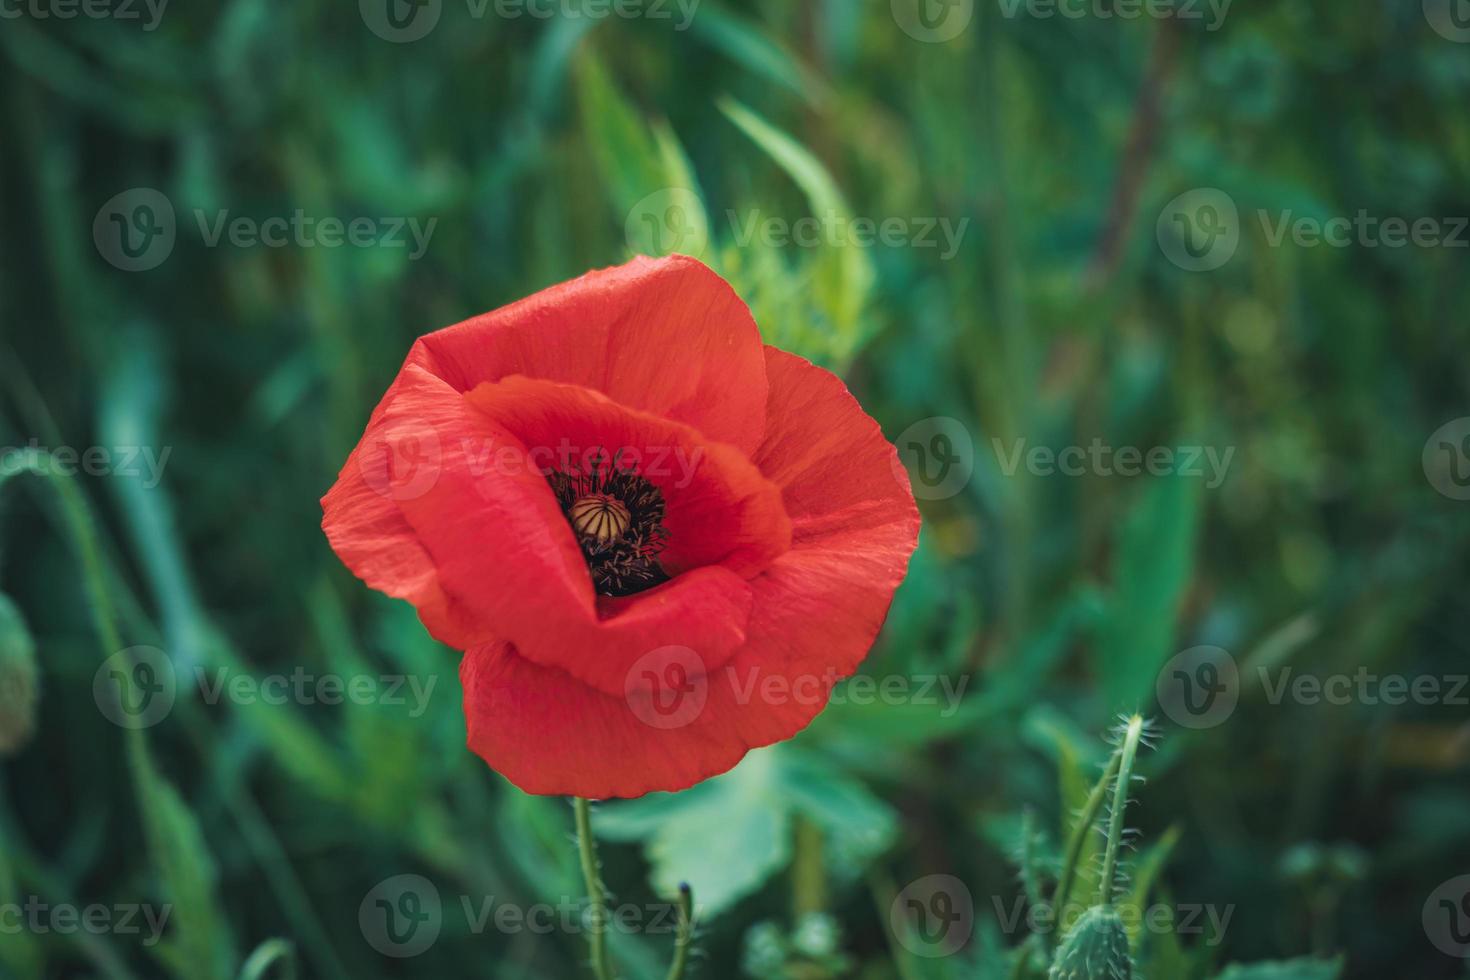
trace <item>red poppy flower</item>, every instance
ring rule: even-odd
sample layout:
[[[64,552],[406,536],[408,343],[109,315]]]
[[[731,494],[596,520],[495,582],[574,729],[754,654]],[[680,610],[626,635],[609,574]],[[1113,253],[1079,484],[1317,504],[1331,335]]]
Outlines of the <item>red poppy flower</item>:
[[[370,586],[413,603],[432,636],[465,653],[461,668],[469,746],[525,792],[605,798],[681,789],[733,767],[749,749],[791,737],[822,710],[834,682],[855,670],[875,639],[916,542],[920,517],[893,448],[835,375],[763,344],[750,313],[726,282],[695,259],[675,256],[598,271],[420,339],[369,421],[366,433],[322,502],[326,536],[344,563]]]

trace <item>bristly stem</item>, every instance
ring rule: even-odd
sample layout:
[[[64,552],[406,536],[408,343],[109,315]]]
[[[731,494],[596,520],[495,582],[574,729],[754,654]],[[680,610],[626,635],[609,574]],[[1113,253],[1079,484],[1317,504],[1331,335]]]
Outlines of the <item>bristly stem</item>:
[[[605,894],[597,859],[595,842],[592,835],[590,823],[590,805],[587,799],[574,796],[575,821],[582,869],[589,898],[590,917],[589,926],[589,941],[592,969],[598,980],[616,980],[610,965],[606,944],[606,914]]]
[[[1066,914],[1078,863],[1088,836],[1091,832],[1119,764],[1120,752],[1114,750],[1099,781],[1091,791],[1071,835],[1052,904],[1053,915],[1059,923]]]
[[[1118,754],[1119,761],[1116,785],[1110,817],[1100,889],[1099,900],[1102,905],[1111,905],[1113,898],[1117,857],[1123,831],[1123,820],[1128,801],[1128,792],[1134,762],[1145,723],[1141,716],[1135,715],[1129,719],[1121,748]]]
[[[694,930],[694,919],[692,891],[688,883],[681,883],[678,901],[678,923],[674,956],[670,969],[667,975],[667,980],[681,980],[684,974],[693,940]]]

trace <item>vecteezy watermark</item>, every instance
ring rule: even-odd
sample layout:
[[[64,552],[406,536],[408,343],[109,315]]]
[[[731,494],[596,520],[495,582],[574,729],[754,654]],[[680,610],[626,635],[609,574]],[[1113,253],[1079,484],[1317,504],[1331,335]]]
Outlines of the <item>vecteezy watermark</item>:
[[[1201,903],[1154,903],[1146,905],[1117,900],[1114,905],[1123,923],[1132,931],[1144,931],[1156,935],[1203,936],[1205,946],[1216,946],[1223,942],[1225,932],[1234,914],[1235,905],[1219,906]],[[1066,935],[1090,906],[1086,903],[1070,902],[1059,911],[1048,904],[1028,905],[1025,896],[1018,896],[1008,902],[1000,896],[992,896],[992,904],[1001,929],[1008,935],[1017,935],[1023,927],[1031,935]]]
[[[793,221],[754,209],[743,214],[731,208],[726,214],[736,245],[745,248],[756,242],[768,248],[871,247],[878,245],[893,248],[939,249],[938,258],[945,262],[955,257],[970,224],[970,218],[965,217],[955,221],[947,217],[931,216],[890,216],[881,219],[843,214],[830,210],[821,215],[804,216]]]
[[[1173,264],[1187,271],[1210,271],[1225,265],[1233,256],[1238,248],[1240,236],[1239,212],[1234,200],[1223,191],[1216,188],[1200,188],[1185,192],[1166,203],[1156,223],[1156,237],[1163,253]]]
[[[37,20],[70,20],[80,17],[94,20],[143,21],[142,30],[149,33],[157,28],[170,0],[0,0],[0,21],[27,18]]]
[[[924,876],[912,882],[896,895],[890,906],[889,919],[892,933],[909,953],[926,958],[946,957],[960,951],[968,942],[973,932],[975,915],[972,894],[963,881],[953,875],[936,874]]]
[[[1147,19],[1156,20],[1205,21],[1204,29],[1209,32],[1217,31],[1223,24],[1234,0],[998,0],[1002,16],[1011,20],[1021,16],[1039,19],[1063,18],[1076,20],[1085,18],[1130,20]]]
[[[1303,672],[1289,666],[1258,665],[1252,675],[1270,706],[1279,706],[1287,702],[1304,707],[1361,705],[1470,707],[1470,674],[1379,674],[1362,665],[1350,673],[1318,674]],[[1156,696],[1163,713],[1178,725],[1193,729],[1213,728],[1225,722],[1233,714],[1241,696],[1243,679],[1236,661],[1227,650],[1212,646],[1196,646],[1175,655],[1161,669],[1156,680]]]
[[[1459,43],[1470,43],[1470,0],[1423,0],[1423,11],[1428,22],[1436,33],[1448,40]]]
[[[443,927],[443,907],[440,893],[432,881],[421,876],[408,874],[391,877],[379,883],[364,896],[359,908],[359,927],[367,943],[380,954],[397,958],[407,958],[419,955],[431,947],[437,939]]]
[[[631,20],[670,21],[675,31],[686,31],[691,24],[702,0],[465,0],[466,13],[471,19],[481,20],[489,16],[507,20],[527,19],[544,20],[554,19],[600,21],[612,18]],[[384,40],[396,43],[408,43],[423,39],[437,27],[443,12],[443,0],[359,0],[359,11],[364,23],[372,33]]]
[[[822,214],[790,219],[755,209],[744,210],[728,209],[724,215],[733,242],[737,247],[794,248],[810,249],[830,247],[934,249],[943,262],[956,257],[972,219],[966,217],[958,220],[937,216],[891,216],[880,218],[848,215],[831,208]],[[659,255],[678,253],[700,257],[710,245],[710,230],[702,203],[693,190],[680,187],[661,188],[638,201],[626,216],[624,229],[629,248],[636,253]]]
[[[635,253],[660,256],[677,253],[699,258],[704,256],[709,246],[710,235],[703,205],[695,191],[682,187],[671,187],[654,191],[638,201],[630,211],[625,221],[625,237],[631,249]]]
[[[23,902],[0,903],[0,935],[18,935],[22,933],[71,935],[82,933],[93,935],[142,936],[141,945],[151,947],[159,943],[173,909],[171,904],[156,906],[144,903],[92,904],[81,906],[65,903],[49,903],[32,894]]]
[[[1422,463],[1425,476],[1436,491],[1448,498],[1460,501],[1470,500],[1470,417],[1463,417],[1446,423],[1434,432],[1426,442],[1422,454]]]
[[[171,201],[157,189],[142,187],[124,191],[112,197],[99,208],[93,223],[94,244],[105,260],[122,271],[136,272],[156,268],[172,253],[177,235],[176,215]]]
[[[1442,705],[1456,707],[1470,707],[1470,675],[1430,675],[1378,674],[1361,665],[1355,672],[1326,675],[1298,673],[1292,667],[1282,667],[1273,672],[1268,667],[1258,667],[1257,671],[1268,703],[1275,706],[1288,699],[1295,704],[1310,706],[1322,705],[1343,706],[1354,704],[1399,706],[1412,703],[1421,706]]]
[[[890,0],[891,11],[895,21],[904,32],[916,40],[927,43],[943,43],[958,37],[969,25],[973,17],[975,0]]]
[[[1470,873],[1446,880],[1429,895],[1422,909],[1422,924],[1428,938],[1439,951],[1451,957],[1470,959]]]
[[[503,934],[580,935],[595,930],[585,896],[563,895],[557,901],[526,904],[505,901],[492,895],[459,894],[457,902],[446,905],[437,886],[424,876],[409,874],[388,878],[374,887],[359,905],[359,927],[366,942],[379,953],[396,958],[410,958],[426,952],[440,936],[448,916],[457,910],[470,934],[479,935],[492,931]],[[676,933],[679,924],[677,906],[665,903],[610,903],[600,931],[624,934],[660,935]]]
[[[723,701],[745,706],[754,703],[776,706],[907,704],[934,707],[941,718],[951,718],[959,709],[970,680],[968,675],[925,674],[872,676],[856,675],[843,679],[836,670],[790,675],[766,670],[757,665],[741,668],[727,663],[711,671],[703,657],[691,648],[672,644],[649,652],[631,664],[623,678],[626,704],[637,719],[652,727],[664,730],[681,728],[695,722],[703,713],[712,693],[718,693]]]
[[[376,705],[407,708],[408,717],[417,718],[424,714],[438,681],[438,675],[394,674],[364,675],[314,674],[297,665],[288,675],[279,673],[260,676],[235,672],[223,667],[208,672],[202,667],[196,668],[196,682],[204,702],[214,707],[223,699],[238,705],[263,704],[277,706],[288,704],[333,706],[348,704],[361,706]]]
[[[415,500],[434,489],[446,465],[462,466],[467,475],[478,480],[492,474],[515,477],[532,473],[547,479],[556,474],[622,473],[646,478],[664,489],[683,490],[692,484],[707,455],[705,447],[667,444],[580,445],[564,437],[554,445],[530,444],[486,438],[465,437],[445,445],[433,428],[415,420],[398,419],[370,430],[357,454],[358,468],[368,486],[380,495],[395,501]]]
[[[289,672],[260,675],[246,674],[224,667],[211,669],[196,664],[192,679],[204,703],[213,706],[225,701],[238,705],[377,705],[406,708],[411,718],[423,716],[439,680],[437,675],[378,674],[370,675],[314,674],[299,666]],[[142,729],[157,725],[170,715],[179,695],[179,677],[172,660],[163,650],[146,645],[126,649],[106,659],[93,676],[94,699],[103,716],[122,728]]]
[[[916,422],[906,428],[894,443],[899,454],[894,464],[894,473],[901,486],[909,486],[916,497],[928,500],[945,499],[960,493],[967,485],[973,473],[975,457],[973,440],[967,427],[959,420],[949,417],[931,417]]]
[[[1178,653],[1165,664],[1156,678],[1156,695],[1161,709],[1167,717],[1183,727],[1197,730],[1211,728],[1223,723],[1232,715],[1238,703],[1241,688],[1239,672],[1234,658],[1224,649],[1213,646],[1196,646]]]
[[[1016,439],[1008,449],[1000,438],[991,440],[1002,472],[1007,477],[1014,476],[1024,463],[1026,471],[1035,476],[1059,475],[1077,477],[1089,475],[1135,477],[1145,473],[1155,476],[1176,476],[1205,479],[1207,489],[1216,489],[1223,483],[1235,452],[1235,446],[1225,447],[1223,451],[1213,446],[1186,445],[1143,448],[1131,446],[1114,447],[1095,437],[1088,446],[1072,445],[1059,449],[1043,446],[1028,447],[1026,438]]]
[[[210,249],[226,245],[237,248],[360,248],[409,249],[408,260],[417,260],[425,253],[439,220],[434,216],[423,222],[412,216],[359,217],[313,216],[298,208],[288,214],[261,218],[232,214],[227,208],[210,212],[196,208],[192,213],[202,245]],[[114,267],[132,272],[157,268],[172,254],[178,237],[178,220],[171,201],[157,189],[142,187],[121,192],[105,202],[94,217],[93,234],[98,253]]]
[[[1277,212],[1257,208],[1255,215],[1264,242],[1268,248],[1281,248],[1289,243],[1300,248],[1328,247],[1333,248],[1470,248],[1470,216],[1431,217],[1380,216],[1360,208],[1355,214],[1321,218],[1287,209]],[[1217,188],[1199,188],[1172,199],[1161,212],[1155,230],[1162,252],[1173,264],[1187,271],[1214,271],[1229,262],[1239,247],[1242,230],[1239,210],[1233,198]]]
[[[0,474],[12,473],[24,468],[50,475],[69,477],[79,474],[95,477],[142,478],[144,488],[153,489],[159,485],[172,450],[171,445],[159,448],[143,446],[42,447],[37,439],[31,438],[25,446],[0,446]]]

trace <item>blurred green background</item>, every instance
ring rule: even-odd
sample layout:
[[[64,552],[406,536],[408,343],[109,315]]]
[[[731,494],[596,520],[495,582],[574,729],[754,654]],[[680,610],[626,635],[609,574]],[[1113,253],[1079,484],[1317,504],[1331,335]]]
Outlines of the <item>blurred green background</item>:
[[[663,904],[686,878],[703,906],[694,976],[777,978],[1041,977],[1029,952],[1050,947],[1011,915],[1045,890],[1120,711],[1153,715],[1159,736],[1137,764],[1132,887],[1173,916],[1133,936],[1139,975],[1155,980],[1464,977],[1455,928],[1470,872],[1470,711],[1452,679],[1470,671],[1470,232],[1470,14],[1462,0],[1157,7],[1151,17],[1103,0],[1054,8],[1008,0],[482,3],[460,0],[69,6],[62,0],[24,0],[0,21],[0,645],[0,924],[0,975],[30,977],[567,977],[587,975],[574,910],[543,929],[499,925],[486,908],[574,907],[583,893],[566,800],[523,796],[464,749],[456,654],[430,641],[409,608],[362,588],[326,547],[317,505],[415,336],[640,251],[700,253],[750,302],[768,340],[838,370],[913,466],[926,522],[921,545],[865,674],[912,684],[909,698],[842,697],[803,735],[692,791],[597,808],[607,884],[641,922],[612,938],[625,977],[662,977],[674,942]],[[423,705],[204,697],[195,671],[214,677],[407,677],[437,686]],[[116,726],[95,694],[120,650],[161,649],[180,679],[173,709],[146,728]],[[1224,472],[1185,459],[1134,476],[1091,462],[1068,475],[1024,453],[1092,446],[1213,450]],[[1200,645],[1224,650],[1228,709],[1197,726],[1168,686]],[[1440,696],[1393,701],[1357,684],[1342,704],[1280,692],[1281,678],[1359,676],[1441,680]],[[962,940],[936,950],[905,929],[903,898],[947,875]],[[371,920],[385,887],[396,910],[403,887],[440,902],[431,942],[412,954]],[[1360,215],[1430,221],[1434,239],[1394,245],[1361,223],[1337,245],[1311,239],[1310,224]],[[102,929],[22,915],[34,901],[109,913]],[[333,246],[323,220],[360,224],[360,241]],[[301,213],[316,224],[272,238],[265,222]],[[807,217],[826,229],[785,242],[779,224]],[[153,943],[139,906],[170,916]]]

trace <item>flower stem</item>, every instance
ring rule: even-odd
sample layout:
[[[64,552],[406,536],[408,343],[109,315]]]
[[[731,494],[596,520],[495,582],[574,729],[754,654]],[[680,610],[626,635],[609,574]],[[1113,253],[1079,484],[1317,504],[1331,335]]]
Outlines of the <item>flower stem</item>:
[[[1076,875],[1076,869],[1088,835],[1092,830],[1119,763],[1120,753],[1115,751],[1111,755],[1102,776],[1089,795],[1069,840],[1067,851],[1052,903],[1053,919],[1060,924],[1068,910],[1068,904]]]
[[[678,904],[678,927],[673,961],[667,976],[667,980],[682,980],[693,939],[694,928],[692,891],[688,883],[681,883]]]
[[[1099,897],[1100,903],[1105,906],[1112,904],[1115,882],[1114,877],[1118,852],[1122,836],[1124,812],[1128,802],[1128,789],[1134,763],[1144,724],[1142,717],[1135,715],[1129,720],[1121,749],[1118,754],[1119,759],[1117,781],[1111,810]]]
[[[600,876],[595,842],[592,835],[590,823],[590,804],[585,798],[574,797],[575,818],[581,865],[588,893],[590,910],[589,941],[592,968],[597,980],[615,980],[611,967],[606,946],[606,910],[604,889]]]

